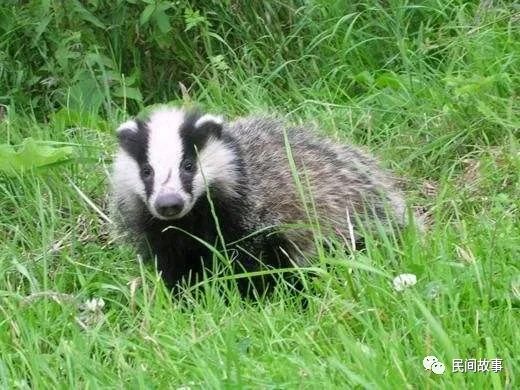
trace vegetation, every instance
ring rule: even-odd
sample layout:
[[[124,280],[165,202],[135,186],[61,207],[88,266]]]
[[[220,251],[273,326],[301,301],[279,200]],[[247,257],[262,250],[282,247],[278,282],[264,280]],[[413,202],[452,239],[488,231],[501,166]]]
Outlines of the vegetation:
[[[520,66],[520,8],[510,1],[408,0],[375,1],[288,0],[284,1],[49,0],[2,0],[0,8],[0,384],[4,388],[347,388],[514,388],[519,386],[520,226],[519,72]],[[319,277],[307,278],[306,303],[283,284],[273,296],[256,303],[242,300],[232,291],[220,295],[218,281],[208,282],[201,297],[188,291],[182,299],[172,299],[152,267],[140,263],[132,249],[113,243],[105,216],[108,171],[115,144],[113,130],[119,121],[151,104],[189,100],[230,117],[254,111],[277,111],[295,122],[314,121],[328,134],[366,147],[403,178],[410,200],[424,212],[430,226],[422,239],[410,231],[400,241],[387,236],[367,243],[367,248],[348,256],[339,251],[320,255],[316,267]],[[451,362],[456,359],[503,359],[502,372],[453,373]],[[392,279],[403,272],[417,275],[417,284],[399,292],[392,287]],[[424,356],[433,354],[448,367],[442,376],[423,369]]]

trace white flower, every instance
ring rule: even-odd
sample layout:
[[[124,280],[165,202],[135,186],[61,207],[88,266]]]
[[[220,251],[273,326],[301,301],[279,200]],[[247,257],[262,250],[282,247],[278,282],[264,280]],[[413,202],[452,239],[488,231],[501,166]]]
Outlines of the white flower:
[[[86,300],[84,304],[84,311],[95,312],[101,312],[106,304],[102,298],[91,298],[93,299]]]
[[[399,274],[393,281],[393,286],[396,291],[402,291],[409,287],[414,286],[417,282],[417,280],[416,275],[412,274]]]
[[[105,320],[105,316],[103,311],[105,304],[104,300],[101,298],[94,298],[88,299],[78,307],[80,311],[76,318],[77,323],[85,330],[86,330],[100,324]]]
[[[428,299],[434,299],[438,298],[441,294],[443,288],[441,283],[437,281],[433,281],[429,283],[426,286],[425,290],[426,290],[425,294]]]

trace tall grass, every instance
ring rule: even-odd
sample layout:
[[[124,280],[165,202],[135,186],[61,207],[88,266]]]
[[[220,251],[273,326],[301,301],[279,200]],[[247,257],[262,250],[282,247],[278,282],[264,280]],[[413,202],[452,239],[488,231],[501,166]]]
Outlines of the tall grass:
[[[519,11],[515,3],[502,1],[271,1],[267,2],[127,0],[109,1],[6,0],[0,6],[0,105],[0,144],[19,145],[25,137],[74,145],[74,162],[0,177],[0,386],[7,388],[87,387],[342,388],[349,387],[382,388],[518,388],[519,360],[520,242],[519,72],[520,66]],[[202,294],[191,292],[173,301],[151,266],[141,264],[132,249],[113,243],[109,225],[100,215],[106,208],[106,180],[115,143],[112,130],[119,121],[155,102],[183,102],[180,83],[187,87],[189,98],[211,111],[233,116],[255,111],[284,113],[291,121],[316,123],[321,131],[343,141],[363,145],[401,176],[411,202],[425,212],[430,225],[423,239],[408,231],[401,240],[370,240],[364,250],[348,256],[340,251],[320,254],[317,277],[306,279],[306,309],[284,284],[269,298],[252,304],[230,291],[223,298],[219,282],[208,282]],[[504,359],[501,373],[451,373],[451,359],[490,358]],[[418,284],[400,293],[392,289],[392,278],[401,273],[417,274]],[[425,355],[435,355],[447,365],[447,372],[438,376],[421,367]],[[83,306],[90,298],[103,298],[105,307]]]

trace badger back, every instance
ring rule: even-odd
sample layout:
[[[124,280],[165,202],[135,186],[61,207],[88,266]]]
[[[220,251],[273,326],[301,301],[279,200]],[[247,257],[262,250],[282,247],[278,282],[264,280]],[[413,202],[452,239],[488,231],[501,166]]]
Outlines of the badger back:
[[[339,233],[349,236],[349,226],[354,226],[357,240],[361,234],[361,223],[365,224],[364,229],[381,222],[387,224],[391,220],[400,225],[404,224],[405,210],[404,197],[397,188],[391,175],[380,167],[376,159],[355,146],[337,143],[324,136],[318,137],[316,131],[307,127],[288,126],[284,121],[270,117],[251,117],[237,120],[229,125],[229,131],[239,139],[247,159],[248,170],[251,182],[256,184],[252,187],[252,195],[257,215],[262,216],[264,225],[273,224],[291,224],[319,222],[324,233]],[[302,247],[312,248],[314,244],[311,232],[299,229],[286,232]]]

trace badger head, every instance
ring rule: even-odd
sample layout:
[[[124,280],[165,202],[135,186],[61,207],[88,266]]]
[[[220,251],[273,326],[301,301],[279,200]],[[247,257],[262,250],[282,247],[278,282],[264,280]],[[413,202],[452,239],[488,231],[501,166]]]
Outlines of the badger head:
[[[206,194],[207,188],[215,187],[233,197],[237,180],[237,154],[232,142],[224,140],[222,132],[222,118],[211,115],[202,115],[198,113],[174,108],[161,108],[156,110],[145,120],[134,119],[121,124],[117,130],[119,147],[114,166],[113,185],[117,196],[124,201],[136,196],[141,199],[154,217],[164,220],[179,219],[187,215],[200,197]]]

